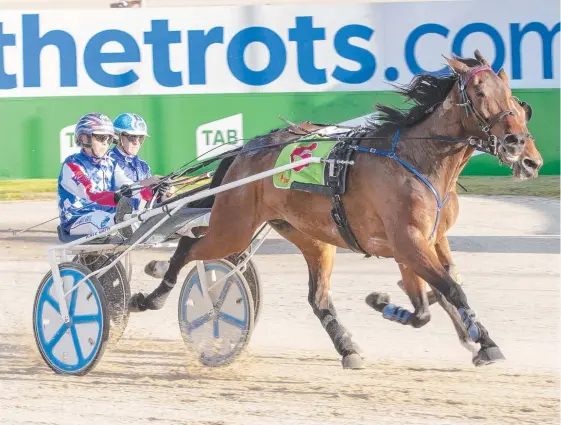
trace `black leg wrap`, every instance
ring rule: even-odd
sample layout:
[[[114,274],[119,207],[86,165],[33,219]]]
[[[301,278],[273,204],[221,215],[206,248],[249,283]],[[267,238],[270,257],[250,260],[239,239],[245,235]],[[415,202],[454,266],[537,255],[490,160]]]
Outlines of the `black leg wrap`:
[[[335,308],[334,304],[332,301],[331,295],[328,296],[329,310],[331,313],[337,320],[339,324],[345,333],[348,334],[349,338],[352,338],[352,334],[344,325],[339,322],[337,312]],[[358,352],[360,352],[361,351],[356,344],[353,343]]]
[[[164,307],[170,292],[173,288],[175,284],[169,282],[164,279],[160,285],[150,294],[146,296],[142,293],[138,293],[132,296],[129,302],[129,311],[134,312],[142,312],[148,310],[158,310]]]
[[[343,356],[346,356],[350,354],[357,354],[356,348],[352,341],[350,336],[342,326],[338,322],[334,314],[329,310],[320,310],[317,315],[326,331],[332,340],[335,347],[338,353]]]
[[[450,291],[448,297],[449,301],[457,308],[469,309],[467,298],[463,290],[459,284],[453,282],[450,286]]]
[[[158,310],[164,307],[168,297],[175,284],[167,281],[164,279],[161,283],[146,299],[145,304],[147,309],[154,310]]]

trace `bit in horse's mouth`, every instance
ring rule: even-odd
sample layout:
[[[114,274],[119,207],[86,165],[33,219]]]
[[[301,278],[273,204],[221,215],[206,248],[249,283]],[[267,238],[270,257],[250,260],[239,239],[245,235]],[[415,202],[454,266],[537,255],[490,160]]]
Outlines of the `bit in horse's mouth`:
[[[500,162],[505,164],[509,166],[512,170],[513,165],[517,163],[519,156],[512,155],[506,151],[505,147],[500,146],[499,149],[498,153],[499,153],[498,157]]]

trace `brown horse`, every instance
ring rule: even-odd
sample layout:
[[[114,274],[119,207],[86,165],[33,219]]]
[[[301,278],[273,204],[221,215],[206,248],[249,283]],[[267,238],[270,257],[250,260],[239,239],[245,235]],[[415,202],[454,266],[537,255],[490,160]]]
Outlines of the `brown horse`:
[[[129,305],[133,311],[162,308],[182,268],[191,261],[223,258],[246,249],[255,231],[266,222],[300,249],[309,267],[309,302],[342,357],[343,367],[362,368],[363,361],[350,335],[341,324],[329,296],[330,280],[336,247],[356,248],[371,255],[395,258],[401,272],[402,285],[415,310],[411,312],[389,303],[388,295],[372,293],[365,300],[385,318],[420,328],[430,320],[429,305],[425,282],[432,288],[432,297],[440,303],[449,314],[464,345],[473,352],[473,364],[482,365],[505,358],[473,311],[462,288],[448,271],[453,264],[446,234],[458,216],[458,198],[454,189],[458,177],[475,149],[487,151],[512,168],[514,178],[535,178],[543,162],[526,127],[531,109],[513,96],[504,69],[496,74],[477,50],[474,59],[446,58],[454,75],[442,77],[421,74],[399,92],[416,103],[408,112],[378,104],[378,124],[371,123],[354,134],[353,165],[349,168],[346,191],[341,199],[355,243],[350,243],[333,220],[331,199],[323,195],[294,190],[278,190],[270,177],[217,194],[212,207],[210,223],[205,236],[199,239],[182,238],[160,285],[150,295],[136,294]],[[298,128],[315,129],[321,127],[302,122],[299,126],[273,131],[267,135],[257,137],[244,146],[228,168],[222,183],[228,183],[273,168],[280,151],[280,147],[271,145],[298,139]]]

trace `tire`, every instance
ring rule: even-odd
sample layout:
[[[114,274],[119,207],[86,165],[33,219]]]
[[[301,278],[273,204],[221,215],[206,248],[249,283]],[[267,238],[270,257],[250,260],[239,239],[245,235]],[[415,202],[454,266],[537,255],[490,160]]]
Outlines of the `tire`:
[[[33,311],[33,317],[34,335],[37,346],[44,361],[55,373],[66,375],[85,375],[94,368],[101,358],[105,349],[109,333],[109,318],[107,304],[103,288],[95,276],[89,278],[70,294],[66,297],[68,305],[70,318],[70,324],[64,324],[58,311],[58,305],[52,272],[50,270],[40,283],[36,294]],[[66,262],[59,265],[60,274],[63,279],[65,292],[69,291],[75,283],[91,272],[87,267],[76,263]]]
[[[114,345],[120,340],[128,324],[129,317],[130,313],[128,307],[128,303],[131,297],[130,281],[123,265],[120,260],[117,264],[97,279],[105,292],[109,313],[110,325],[109,342]],[[104,254],[100,255],[94,254],[88,255],[78,255],[74,257],[72,261],[84,265],[93,272],[113,262],[117,255],[114,254],[110,255]]]
[[[252,292],[243,274],[236,272],[224,282],[208,291],[212,306],[205,302],[200,285],[198,272],[196,265],[186,277],[179,296],[178,317],[181,333],[184,341],[189,348],[196,352],[201,363],[207,366],[214,367],[226,365],[232,362],[243,352],[249,341],[254,325],[255,315]],[[236,267],[226,259],[204,262],[209,288],[223,276]]]

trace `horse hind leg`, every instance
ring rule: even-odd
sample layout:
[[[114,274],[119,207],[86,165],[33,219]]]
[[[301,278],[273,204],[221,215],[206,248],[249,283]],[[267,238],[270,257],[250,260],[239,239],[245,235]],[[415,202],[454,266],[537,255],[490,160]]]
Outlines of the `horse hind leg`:
[[[309,289],[308,300],[313,310],[331,339],[337,352],[342,356],[342,364],[344,368],[353,369],[363,369],[364,363],[358,345],[352,341],[350,333],[342,326],[336,312],[329,293],[331,275],[333,267],[336,247],[313,238],[301,232],[285,221],[276,220],[269,223],[279,234],[297,246],[302,253],[307,263],[309,272]]]
[[[154,277],[161,273],[163,279],[159,286],[148,296],[142,293],[138,293],[131,296],[129,303],[129,311],[134,312],[140,312],[148,310],[158,310],[164,307],[166,301],[171,291],[176,284],[178,275],[181,269],[187,264],[186,258],[191,248],[199,239],[188,237],[182,237],[179,241],[178,245],[173,255],[169,261],[159,261],[153,260],[146,265],[144,272]]]
[[[427,324],[430,320],[429,303],[425,287],[425,283],[419,276],[414,273],[412,269],[403,264],[398,264],[402,275],[403,288],[404,292],[408,295],[414,308],[414,312],[411,312],[399,306],[390,303],[390,297],[386,294],[374,292],[368,295],[365,300],[368,305],[377,311],[383,314],[383,318],[405,325],[411,326],[415,328],[419,328]]]
[[[255,231],[261,223],[248,215],[241,218],[235,211],[225,206],[221,206],[213,216],[207,232],[204,236],[198,239],[187,237],[181,238],[177,248],[170,260],[167,270],[159,286],[147,296],[143,293],[139,293],[132,296],[129,305],[130,311],[138,312],[148,310],[158,310],[163,308],[171,291],[176,285],[178,275],[183,267],[193,261],[204,261],[224,258],[232,254],[243,252],[249,245]],[[234,218],[236,224],[232,225]]]

